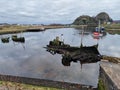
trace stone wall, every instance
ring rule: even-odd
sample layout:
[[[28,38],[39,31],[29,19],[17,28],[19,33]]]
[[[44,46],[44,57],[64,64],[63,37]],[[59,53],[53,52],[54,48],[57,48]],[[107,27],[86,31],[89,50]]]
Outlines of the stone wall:
[[[15,76],[5,75],[0,75],[0,81],[7,81],[20,83],[33,85],[40,86],[50,87],[57,88],[65,90],[96,90],[98,89],[94,88],[91,86],[84,85],[72,83],[65,82],[63,81],[64,82],[56,81],[41,79],[32,78],[22,77]]]
[[[101,78],[105,86],[106,90],[119,90],[117,87],[109,77],[102,67],[100,67],[100,80]]]

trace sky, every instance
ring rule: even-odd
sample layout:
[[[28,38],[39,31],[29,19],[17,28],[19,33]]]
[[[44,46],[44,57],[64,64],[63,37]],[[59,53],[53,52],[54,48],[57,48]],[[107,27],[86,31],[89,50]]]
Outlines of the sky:
[[[29,24],[45,24],[56,23],[67,24],[71,23],[78,17],[82,15],[86,15],[95,16],[99,13],[102,12],[107,12],[113,20],[120,20],[120,16],[119,18],[120,12],[120,4],[119,6],[120,0],[0,0],[0,23],[12,23]]]

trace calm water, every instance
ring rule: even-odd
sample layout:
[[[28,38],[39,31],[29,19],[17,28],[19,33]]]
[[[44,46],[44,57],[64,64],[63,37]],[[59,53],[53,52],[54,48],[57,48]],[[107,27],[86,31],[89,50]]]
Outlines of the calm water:
[[[46,49],[42,47],[44,47],[48,44],[50,40],[52,40],[57,36],[58,36],[63,40],[64,38],[64,42],[73,46],[80,46],[81,39],[81,35],[79,30],[74,29],[70,28],[64,29],[54,29],[48,30],[44,32],[30,32],[19,34],[16,35],[20,36],[24,36],[25,38],[25,43],[21,43],[13,42],[10,37],[10,42],[8,43],[4,43],[0,42],[0,74],[14,75],[28,77],[36,78],[53,80],[58,81],[63,81],[67,82],[78,83],[87,85],[91,85],[95,87],[97,87],[97,85],[99,74],[99,63],[84,64],[83,63],[82,68],[80,63],[74,63],[72,62],[70,67],[65,67],[67,66],[62,65],[61,60],[62,59],[61,55],[57,54],[53,55],[46,51]],[[94,39],[91,34],[84,35],[83,40],[83,45],[86,46],[91,46],[98,43],[99,45],[98,50],[99,48],[99,52],[103,55],[106,55],[120,57],[120,44],[119,39],[120,41],[120,35],[111,35],[107,33],[107,35],[99,39]],[[12,35],[13,34],[9,34],[7,35],[1,35],[0,38],[8,36],[11,37]],[[63,36],[60,35],[63,34]]]

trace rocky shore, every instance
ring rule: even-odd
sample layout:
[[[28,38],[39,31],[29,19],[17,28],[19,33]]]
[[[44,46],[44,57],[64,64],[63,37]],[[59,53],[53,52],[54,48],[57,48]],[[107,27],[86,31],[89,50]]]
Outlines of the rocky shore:
[[[103,55],[103,59],[101,60],[106,60],[110,62],[116,63],[120,63],[120,58],[118,57],[107,56]]]

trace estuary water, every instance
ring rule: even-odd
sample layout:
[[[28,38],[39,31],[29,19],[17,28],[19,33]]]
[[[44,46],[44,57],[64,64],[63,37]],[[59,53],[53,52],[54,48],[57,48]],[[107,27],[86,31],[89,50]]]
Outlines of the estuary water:
[[[90,85],[94,87],[97,87],[98,80],[99,74],[99,62],[93,63],[80,64],[80,62],[71,62],[70,66],[64,66],[61,62],[62,56],[59,54],[52,55],[51,53],[47,52],[45,48],[44,47],[50,43],[48,42],[56,38],[58,35],[63,42],[72,46],[80,47],[82,41],[83,46],[91,46],[97,44],[98,44],[98,49],[101,55],[105,55],[117,57],[120,57],[120,35],[116,34],[112,35],[108,33],[102,37],[98,38],[92,37],[91,32],[87,32],[83,35],[81,34],[81,30],[76,29],[72,28],[62,28],[60,29],[52,29],[41,32],[27,32],[23,33],[13,34],[0,35],[0,38],[9,37],[9,42],[6,43],[0,42],[0,74],[10,75],[35,78],[43,79],[66,82],[77,83],[86,85]],[[23,37],[25,38],[25,42],[16,42],[11,39],[12,35],[16,35],[19,37]]]

